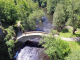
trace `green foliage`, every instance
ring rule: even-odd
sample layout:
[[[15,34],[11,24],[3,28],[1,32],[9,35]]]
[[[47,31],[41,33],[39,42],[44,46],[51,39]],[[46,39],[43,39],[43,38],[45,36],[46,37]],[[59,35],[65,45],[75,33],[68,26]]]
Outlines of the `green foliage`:
[[[12,26],[11,26],[7,29],[6,30],[8,33],[5,38],[5,40],[8,40],[14,36],[15,36],[15,33]]]
[[[10,60],[8,52],[8,48],[4,40],[5,39],[1,39],[4,41],[0,41],[0,60]]]
[[[60,35],[59,33],[60,37],[80,37],[80,28],[78,28],[76,32],[74,33],[76,34],[72,34],[72,29],[70,28],[66,29],[65,27],[60,33]]]
[[[6,0],[6,3],[5,0],[0,0],[0,7],[1,11],[0,12],[1,12],[0,16],[2,17],[0,17],[3,27],[5,24],[5,27],[9,27],[7,26],[16,24],[17,19],[18,20],[21,20],[21,23],[24,31],[24,29],[31,30],[31,29],[34,30],[35,29],[35,25],[36,25],[34,18],[37,18],[35,17],[38,16],[36,17],[41,19],[42,15],[43,17],[43,12],[39,11],[38,8],[39,10],[38,6],[38,2],[35,2],[35,3],[31,0]],[[34,17],[33,19],[32,17],[33,15]],[[33,12],[34,10],[34,14]],[[37,15],[35,14],[37,13]],[[37,12],[38,11],[38,14]],[[39,12],[40,12],[40,13],[39,14]],[[29,15],[30,15],[30,16],[29,17]]]
[[[38,9],[38,4],[36,1],[35,3],[31,0],[0,0],[0,19],[3,26],[5,25],[7,28],[5,29],[7,32],[7,34],[5,38],[4,39],[6,43],[5,43],[7,46],[8,51],[10,59],[11,58],[12,58],[14,53],[14,49],[16,41],[15,42],[12,38],[16,36],[14,29],[17,30],[16,22],[19,20],[21,20],[21,24],[22,30],[28,29],[26,30],[31,30],[35,29],[36,21],[37,19],[41,19],[42,16],[44,16],[44,14],[42,10],[38,10],[39,8]]]
[[[47,7],[48,13],[53,14],[54,10],[55,12],[55,7],[60,0],[47,0]]]
[[[0,0],[0,15],[5,15],[2,13],[4,9],[5,4],[4,6],[5,2]],[[1,20],[1,16],[0,18]]]
[[[63,10],[63,5],[61,4],[57,4],[55,11],[53,17],[54,15],[53,21],[56,27],[57,26],[63,26],[63,25],[65,22],[65,16],[64,18],[65,14],[64,9]]]
[[[1,29],[3,30],[3,34],[5,34],[5,30],[1,25],[0,28]]]
[[[47,3],[47,0],[33,0],[34,2],[38,2],[40,8],[41,7],[46,7]]]
[[[64,33],[69,32],[68,28],[62,28],[64,29],[60,32]]]
[[[68,16],[68,20],[66,24],[73,27],[75,29],[79,27],[80,23],[79,24],[80,20],[80,8],[79,4],[80,6],[80,1],[79,0],[75,1],[77,0],[70,0],[70,3],[67,7]],[[75,32],[73,29],[73,34]]]
[[[40,43],[45,42],[43,45],[45,49],[46,47],[45,53],[47,53],[51,60],[64,60],[64,57],[67,56],[70,51],[69,44],[65,41],[62,40],[58,38],[57,39],[55,38],[51,35],[44,37],[44,39],[40,41],[42,42]]]
[[[30,23],[29,27],[32,27],[30,28],[35,29],[36,24],[36,20],[41,20],[41,19],[44,15],[43,10],[36,10],[38,11],[34,11],[32,12],[34,13],[30,14],[28,22],[29,25]]]
[[[41,20],[41,17],[45,15],[44,14],[42,10],[38,10],[36,11],[32,11],[34,12],[30,14],[28,18],[27,18],[23,21],[21,23],[24,28],[28,30],[35,30],[36,22],[36,20]]]
[[[8,48],[9,58],[10,56],[11,60],[14,53],[13,48],[15,47],[14,43],[17,42],[13,40],[12,37],[15,37],[15,33],[13,27],[11,26],[7,29],[6,29],[8,33],[4,39],[5,39],[6,43],[6,44]]]
[[[68,55],[69,56],[64,59],[66,60],[80,60],[80,49],[79,51],[75,51]]]
[[[8,52],[11,59],[12,59],[13,54],[13,50],[12,50],[15,46],[14,45],[15,41],[14,40],[10,40],[6,42],[6,43],[8,47]]]
[[[47,0],[40,0],[40,3],[41,7],[46,7],[47,5]]]
[[[80,49],[80,41],[70,41],[68,42],[71,50],[71,53],[75,51],[79,51]]]
[[[56,30],[52,30],[51,28],[50,32],[53,34],[57,34],[59,32]]]
[[[18,26],[17,25],[13,25],[13,28],[16,34],[17,37],[18,31]]]
[[[55,10],[55,7],[57,4],[58,3],[62,0],[32,0],[34,1],[38,1],[39,6],[42,7],[46,7],[48,11],[47,12],[47,13],[52,14],[53,14]]]
[[[53,17],[53,23],[57,28],[62,28],[65,24],[65,13],[63,8],[63,4],[57,4],[56,9],[55,7],[55,11],[53,15],[54,19]],[[59,29],[59,30],[60,30],[61,29]]]
[[[36,10],[38,11],[33,11],[33,13],[29,15],[31,16],[28,17],[30,22],[31,21],[41,20],[44,15],[44,14],[43,10]]]
[[[72,26],[73,27],[73,34],[75,34],[75,32],[76,30],[79,26],[80,25],[79,21],[80,22],[80,13],[79,12],[80,12],[80,9],[79,8],[80,8],[79,4],[80,5],[80,1],[79,0],[65,0],[63,1],[63,0],[60,0],[58,1],[59,3],[56,3],[56,5],[54,4],[55,5],[55,11],[53,15],[54,18],[53,18],[53,24],[58,27],[61,27],[61,29],[60,28],[56,30],[62,30],[62,27],[64,27],[66,22],[66,25]],[[49,3],[53,2],[53,0],[51,1]],[[52,6],[51,4],[50,4]],[[58,5],[56,6],[56,5]],[[49,9],[49,10],[51,10]],[[48,0],[47,0],[48,1]],[[59,1],[60,1],[60,2]],[[47,6],[48,7],[48,6]],[[50,8],[50,7],[49,7]],[[64,9],[63,9],[64,8]],[[51,12],[51,11],[50,12]]]
[[[37,2],[35,3],[31,0],[22,0],[20,1],[19,1],[18,5],[20,9],[19,12],[20,10],[20,14],[21,26],[22,30],[26,30],[24,29],[29,30],[34,30],[36,25],[36,21],[35,23],[36,19],[38,18],[42,18],[40,17],[43,16],[43,12],[38,10],[38,3]],[[36,18],[36,17],[37,17],[37,18]]]
[[[63,30],[61,31],[59,35],[61,36],[59,37],[72,37],[72,31],[70,27],[69,29],[63,28]]]
[[[37,2],[35,3],[31,0],[19,0],[18,4],[19,6],[19,4],[24,6],[25,8],[24,9],[28,9],[26,10],[31,12],[38,9],[38,3]],[[27,7],[28,8],[26,8],[26,7]]]
[[[14,40],[10,40],[6,42],[7,46],[10,46],[11,48],[14,47]]]
[[[6,1],[6,2],[3,0],[0,1],[1,15],[0,13],[1,17],[0,18],[3,25],[4,27],[4,24],[9,25],[15,24],[16,20],[18,20],[17,7],[18,6],[15,6],[14,2],[9,0],[10,1]],[[13,2],[13,3],[12,4],[12,2]]]
[[[70,41],[69,43],[68,41],[71,51],[70,55],[69,53],[68,56],[65,57],[65,60],[80,60],[80,56],[79,58],[80,54],[80,41]]]

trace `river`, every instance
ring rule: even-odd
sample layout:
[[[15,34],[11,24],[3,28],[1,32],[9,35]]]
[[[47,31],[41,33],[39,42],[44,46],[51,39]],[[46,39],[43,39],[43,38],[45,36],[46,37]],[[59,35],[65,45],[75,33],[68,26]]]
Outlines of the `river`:
[[[32,41],[29,41],[25,42],[23,46],[22,46],[18,55],[16,58],[16,60],[49,60],[49,56],[48,58],[47,54],[44,53],[44,48],[40,46],[38,46],[38,42],[39,42],[41,38],[35,38],[33,39],[29,39]],[[37,23],[36,27],[36,31],[43,31],[49,33],[51,28],[53,27],[52,24],[53,16],[52,15],[48,15],[47,12],[46,8],[45,10],[44,8],[43,10],[45,14],[45,16],[41,18],[44,20],[40,23]]]
[[[53,19],[53,15],[48,15],[47,13],[47,9],[43,8],[43,13],[44,11],[45,15],[43,18],[42,16],[43,22],[39,23],[37,23],[37,29],[35,30],[40,31],[41,31],[49,33],[51,28],[53,27],[52,23]]]

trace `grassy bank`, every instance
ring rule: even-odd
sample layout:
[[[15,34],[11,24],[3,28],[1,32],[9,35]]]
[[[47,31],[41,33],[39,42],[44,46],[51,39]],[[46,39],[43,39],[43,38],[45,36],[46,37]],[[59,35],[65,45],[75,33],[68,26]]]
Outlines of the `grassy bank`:
[[[80,37],[80,28],[77,28],[77,31],[75,31],[75,34],[72,34],[72,27],[67,27],[69,28],[64,28],[60,33],[60,37]]]
[[[71,51],[72,52],[80,50],[80,41],[70,41],[69,43],[68,41]]]

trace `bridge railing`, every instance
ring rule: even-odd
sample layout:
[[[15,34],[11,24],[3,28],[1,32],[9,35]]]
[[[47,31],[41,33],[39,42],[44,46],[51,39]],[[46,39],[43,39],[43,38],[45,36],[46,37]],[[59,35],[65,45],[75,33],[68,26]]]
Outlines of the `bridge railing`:
[[[49,33],[38,31],[31,31],[29,32],[22,33],[25,34],[37,33],[49,34]]]

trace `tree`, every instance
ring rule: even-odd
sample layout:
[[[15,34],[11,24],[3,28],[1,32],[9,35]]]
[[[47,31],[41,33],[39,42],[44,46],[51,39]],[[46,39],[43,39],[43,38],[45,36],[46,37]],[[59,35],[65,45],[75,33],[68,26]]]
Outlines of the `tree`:
[[[21,21],[21,24],[22,30],[35,30],[36,24],[36,19],[41,19],[43,17],[41,16],[45,16],[44,15],[43,11],[38,9],[38,5],[37,2],[35,3],[31,0],[26,0],[28,1],[24,0],[22,0],[18,2],[19,10],[20,17],[19,17]]]
[[[39,10],[35,11],[32,11],[34,12],[30,14],[29,17],[26,17],[28,18],[21,22],[21,23],[24,28],[28,30],[35,30],[36,28],[36,22],[37,20],[41,20],[42,16],[44,16],[43,10]]]
[[[17,41],[15,40],[14,40],[11,38],[16,36],[14,30],[12,26],[11,26],[7,29],[6,30],[8,34],[7,34],[5,38],[4,36],[4,40],[6,41],[6,44],[8,48],[8,53],[11,60],[12,58],[14,53],[14,49],[12,49],[16,46],[13,44]]]
[[[23,8],[31,13],[32,13],[32,11],[40,9],[37,7],[39,6],[37,1],[36,3],[35,1],[35,3],[31,0],[19,0],[18,3],[20,6],[21,4],[26,8]]]
[[[9,0],[5,2],[5,0],[1,1],[3,0],[1,0],[0,4],[1,6],[0,5],[1,11],[1,16],[0,14],[2,24],[5,25],[3,24],[10,25],[15,24],[18,19],[18,11],[17,13],[18,10],[16,5],[15,7],[15,2],[14,4],[13,0],[11,1]]]
[[[73,27],[73,34],[75,34],[76,29],[79,27],[80,23],[79,24],[80,20],[80,5],[79,7],[80,3],[79,0],[75,1],[77,0],[70,0],[70,3],[67,8],[68,16],[68,20],[66,24]]]
[[[47,0],[47,10],[49,11],[46,11],[50,14],[53,14],[55,10],[55,7],[60,0]]]
[[[39,5],[40,3],[41,7],[46,7],[47,5],[47,0],[40,0],[40,1]],[[39,0],[38,0],[38,1],[39,1]]]
[[[36,21],[39,20],[40,21],[44,15],[44,14],[43,10],[36,10],[38,11],[34,11],[32,12],[34,13],[30,14],[29,18],[28,22],[29,20],[29,24],[32,29],[32,26],[35,26],[33,27],[34,29],[36,25]],[[31,24],[30,25],[30,23],[31,23]]]
[[[42,45],[45,49],[45,53],[49,55],[48,56],[50,57],[50,60],[64,60],[64,57],[67,56],[70,51],[69,44],[65,41],[62,40],[58,38],[53,37],[53,35],[47,35],[49,36],[44,36],[40,43],[44,43],[43,42],[45,43]]]
[[[55,11],[53,15],[54,19],[53,17],[53,24],[58,28],[56,29],[60,32],[63,28],[65,24],[65,13],[63,8],[63,4],[57,4],[56,9],[55,7]]]

